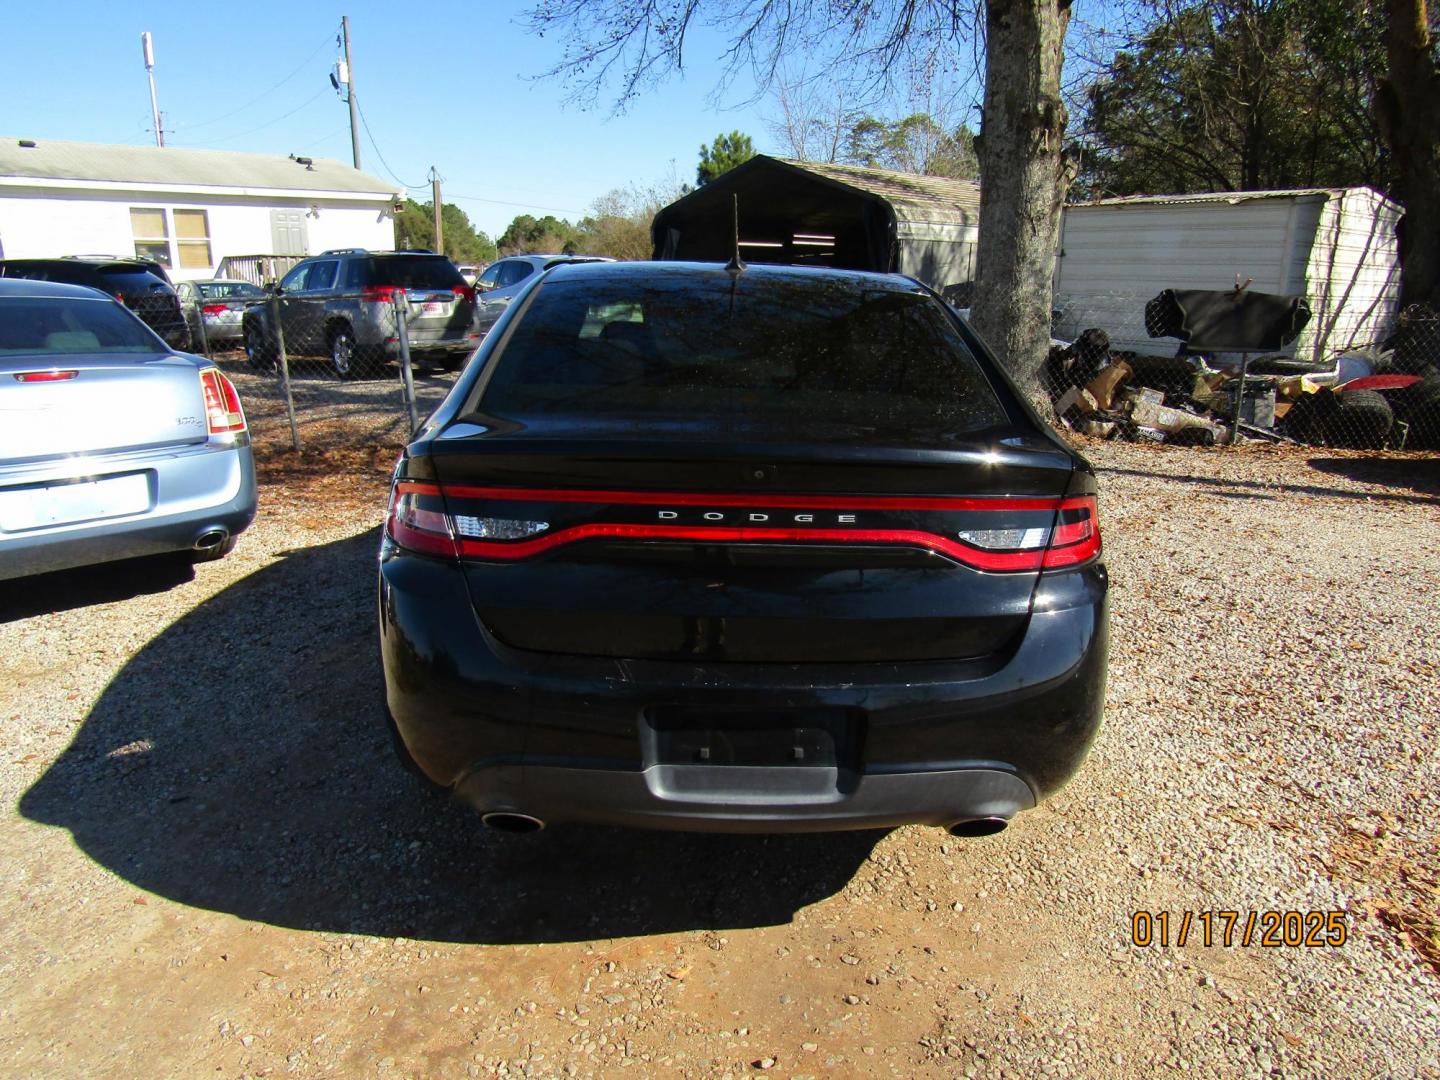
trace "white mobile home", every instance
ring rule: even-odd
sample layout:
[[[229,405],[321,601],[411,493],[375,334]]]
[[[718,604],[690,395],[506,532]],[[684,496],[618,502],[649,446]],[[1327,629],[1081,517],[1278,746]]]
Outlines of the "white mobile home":
[[[1107,330],[1114,348],[1152,355],[1173,355],[1179,342],[1170,338],[1149,338],[1144,330],[1143,304],[1164,289],[1226,289],[1249,280],[1254,291],[1301,295],[1309,301],[1313,317],[1292,348],[1297,357],[1321,360],[1344,348],[1367,346],[1385,338],[1393,324],[1400,289],[1396,226],[1402,212],[1397,203],[1366,187],[1117,198],[1065,208],[1055,286],[1055,305],[1062,313],[1056,332],[1068,338],[1091,326]]]
[[[32,140],[0,137],[0,257],[22,258],[88,254],[149,257],[164,264],[176,280],[212,278],[224,257],[259,254],[304,255],[341,247],[388,249],[394,247],[393,208],[403,196],[394,186],[331,159],[217,151]]]

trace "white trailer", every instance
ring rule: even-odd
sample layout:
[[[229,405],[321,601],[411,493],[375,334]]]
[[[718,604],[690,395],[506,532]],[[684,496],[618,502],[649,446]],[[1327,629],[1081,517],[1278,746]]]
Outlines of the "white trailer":
[[[1149,338],[1144,329],[1143,304],[1164,289],[1225,289],[1246,281],[1254,291],[1302,295],[1312,307],[1312,320],[1288,351],[1300,358],[1322,361],[1340,351],[1379,343],[1393,328],[1400,287],[1396,227],[1403,211],[1395,202],[1368,187],[1117,198],[1065,207],[1055,282],[1058,336],[1072,338],[1088,327],[1098,327],[1109,333],[1113,348],[1149,355],[1174,355],[1180,342],[1173,338]]]

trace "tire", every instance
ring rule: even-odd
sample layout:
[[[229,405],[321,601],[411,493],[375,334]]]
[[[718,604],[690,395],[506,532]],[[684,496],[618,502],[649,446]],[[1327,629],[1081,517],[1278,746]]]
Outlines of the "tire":
[[[351,380],[359,377],[362,364],[362,352],[355,342],[353,331],[348,325],[339,324],[332,327],[327,335],[332,369],[335,375],[342,380]]]
[[[265,371],[272,370],[276,364],[276,354],[274,349],[265,339],[263,332],[255,322],[244,324],[242,336],[244,349],[248,366],[253,369]]]
[[[218,561],[233,551],[237,543],[238,537],[231,535],[217,548],[207,551],[197,551],[192,549],[188,554],[190,561],[195,564]]]
[[[1361,449],[1377,449],[1383,447],[1394,421],[1393,411],[1383,395],[1377,391],[1353,390],[1338,393],[1338,408],[1318,419],[1315,425],[1319,440],[1331,447]]]

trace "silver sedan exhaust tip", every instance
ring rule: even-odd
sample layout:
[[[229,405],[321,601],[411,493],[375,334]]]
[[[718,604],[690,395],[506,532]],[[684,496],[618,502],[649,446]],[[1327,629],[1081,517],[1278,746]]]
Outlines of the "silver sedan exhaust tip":
[[[225,529],[211,529],[204,532],[194,541],[193,548],[196,552],[207,553],[216,551],[225,543],[229,535]]]
[[[971,838],[982,837],[996,834],[1005,830],[1009,822],[1008,818],[996,816],[990,816],[981,818],[963,819],[952,823],[946,827],[946,831],[952,836],[964,838]]]
[[[482,815],[481,821],[484,826],[493,830],[511,833],[531,833],[541,831],[546,825],[542,820],[532,816],[516,812],[491,812]]]

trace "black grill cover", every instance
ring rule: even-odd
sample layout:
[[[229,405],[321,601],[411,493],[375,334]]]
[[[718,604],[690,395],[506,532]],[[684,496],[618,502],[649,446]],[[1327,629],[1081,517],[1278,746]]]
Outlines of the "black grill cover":
[[[1294,341],[1311,317],[1310,305],[1303,297],[1255,292],[1247,290],[1182,290],[1166,289],[1145,305],[1146,332],[1152,337],[1170,336],[1180,338],[1193,350],[1222,351],[1254,351],[1279,349]]]

